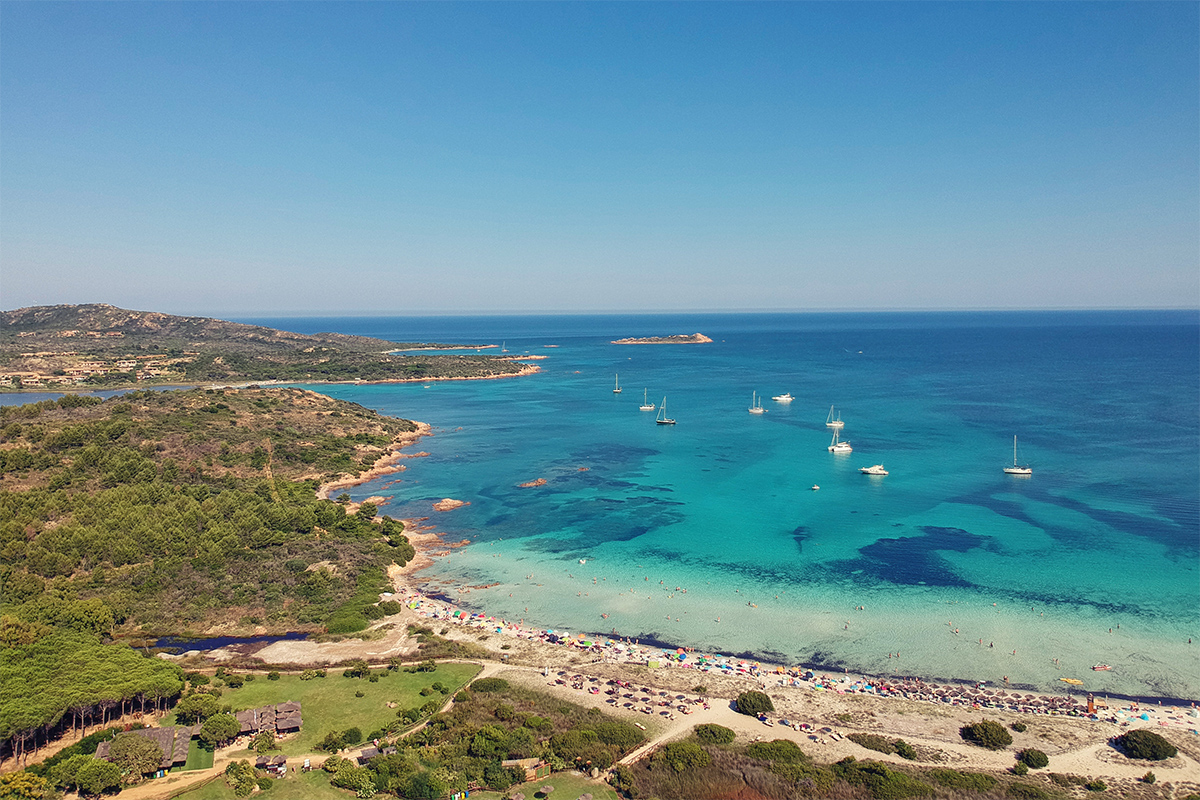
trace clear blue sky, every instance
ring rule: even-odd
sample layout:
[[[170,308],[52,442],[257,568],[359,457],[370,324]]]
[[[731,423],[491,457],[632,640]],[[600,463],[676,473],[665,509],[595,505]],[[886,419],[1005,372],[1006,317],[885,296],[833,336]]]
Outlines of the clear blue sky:
[[[233,314],[808,309],[1198,307],[1200,298],[1200,3],[1080,3],[91,3],[3,2],[0,15],[0,308],[87,301],[178,313]]]

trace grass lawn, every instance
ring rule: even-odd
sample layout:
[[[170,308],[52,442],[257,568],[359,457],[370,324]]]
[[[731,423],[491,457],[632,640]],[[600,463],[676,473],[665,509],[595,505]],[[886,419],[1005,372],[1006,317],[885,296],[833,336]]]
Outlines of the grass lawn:
[[[342,670],[330,670],[328,677],[301,681],[298,675],[282,675],[278,681],[267,680],[264,674],[257,674],[255,680],[237,689],[222,687],[221,704],[231,704],[234,711],[290,701],[301,702],[303,723],[300,733],[281,742],[283,755],[296,755],[314,752],[315,746],[331,730],[342,731],[357,726],[364,737],[396,720],[398,710],[417,707],[437,696],[448,698],[477,674],[480,668],[474,664],[441,663],[434,672],[385,671],[375,684],[366,679],[342,677]],[[419,691],[437,681],[452,690],[449,695],[420,696]],[[163,720],[163,725],[175,724],[173,714]],[[398,704],[396,709],[387,707],[388,701]]]
[[[190,743],[187,759],[182,769],[186,771],[212,768],[214,759],[214,752],[200,746],[200,741],[193,739]]]
[[[318,770],[307,773],[290,774],[285,778],[273,780],[271,788],[265,792],[256,792],[253,796],[273,800],[346,800],[353,797],[352,793],[330,786],[328,774]],[[234,791],[226,782],[222,776],[202,787],[176,796],[177,800],[235,800]]]

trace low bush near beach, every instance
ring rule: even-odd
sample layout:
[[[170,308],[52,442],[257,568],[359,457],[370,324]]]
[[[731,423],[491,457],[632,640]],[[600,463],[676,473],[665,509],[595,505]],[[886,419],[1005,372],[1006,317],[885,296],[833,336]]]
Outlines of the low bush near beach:
[[[1081,786],[1088,782],[1086,778],[1076,775],[1056,773],[1050,773],[1048,777],[1056,784],[1064,787]]]
[[[960,734],[963,739],[988,749],[999,750],[1004,748],[1012,743],[1012,737],[1002,725],[992,720],[984,720],[978,723],[971,724],[960,728]]]
[[[726,727],[717,724],[709,723],[705,723],[694,726],[694,732],[696,736],[702,743],[714,745],[728,744],[733,742],[736,735],[734,731]]]
[[[1036,769],[1046,767],[1049,762],[1048,756],[1044,752],[1032,748],[1028,748],[1020,751],[1017,755],[1018,761],[1030,768]]]
[[[984,792],[992,790],[997,785],[997,780],[988,774],[966,772],[945,768],[934,768],[927,773],[931,778],[940,784],[949,788],[971,791]]]
[[[1156,781],[1156,777],[1152,771],[1149,771],[1139,779],[1142,783],[1149,784],[1154,784]]]
[[[864,748],[887,754],[895,754],[909,760],[917,760],[917,752],[911,745],[900,739],[890,739],[876,734],[862,733],[852,733],[846,737]]]
[[[866,787],[877,800],[898,800],[902,798],[931,795],[935,792],[931,786],[905,773],[893,770],[883,763],[870,761],[858,762],[851,756],[833,765],[832,769],[839,778],[853,785]]]
[[[764,693],[756,691],[747,691],[738,695],[736,702],[736,712],[746,715],[753,716],[774,711],[774,706],[769,696]]]
[[[1106,783],[1100,779],[1097,779],[1086,782],[1083,787],[1089,791],[1098,792],[1106,791],[1107,787]]]
[[[651,759],[651,768],[656,769],[665,767],[679,773],[707,766],[711,763],[711,757],[698,743],[686,741],[670,742],[656,752]]]
[[[1174,757],[1177,753],[1177,749],[1161,735],[1149,730],[1140,729],[1130,731],[1115,738],[1116,745],[1122,749],[1127,757],[1136,759],[1155,760],[1163,760]]]
[[[812,760],[791,740],[777,739],[769,742],[757,742],[750,745],[746,748],[746,755],[752,758],[774,762],[791,763],[808,763]]]
[[[1010,727],[1013,731],[1021,733],[1026,731],[1027,727],[1025,723],[1019,721],[1011,723]]]
[[[470,686],[471,691],[484,693],[505,691],[510,687],[506,680],[498,678],[482,678],[473,682]]]

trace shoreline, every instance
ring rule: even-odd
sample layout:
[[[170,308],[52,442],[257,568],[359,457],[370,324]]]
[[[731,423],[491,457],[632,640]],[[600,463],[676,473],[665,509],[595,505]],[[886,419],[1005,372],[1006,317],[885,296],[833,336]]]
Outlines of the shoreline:
[[[1069,702],[1077,709],[1086,708],[1086,697],[1091,694],[1099,707],[1112,707],[1114,701],[1138,706],[1193,709],[1200,700],[1193,698],[1089,692],[1071,686],[1058,694],[1029,686],[920,675],[884,675],[861,671],[850,672],[847,667],[816,662],[803,662],[793,665],[773,662],[751,653],[706,653],[689,644],[644,637],[627,637],[590,630],[562,635],[523,620],[516,623],[495,616],[444,591],[429,591],[416,573],[435,565],[435,558],[469,544],[469,540],[447,543],[432,525],[420,525],[413,536],[405,532],[417,553],[406,567],[389,572],[396,595],[403,595],[403,605],[422,616],[469,627],[497,627],[518,638],[539,639],[548,646],[574,649],[579,653],[591,652],[610,662],[614,649],[626,659],[634,655],[638,662],[660,661],[660,666],[652,669],[682,668],[697,671],[698,660],[711,664],[754,664],[742,670],[729,667],[746,678],[761,675],[798,677],[804,673],[824,673],[824,679],[872,687],[919,686],[945,690],[947,701],[928,699],[931,704],[963,705],[953,700],[971,696],[971,690],[1018,696],[1031,696],[1052,706]],[[1023,712],[1009,707],[975,706],[976,710]],[[459,586],[458,595],[468,595],[477,587]],[[429,519],[403,520],[408,525]],[[682,652],[686,660],[673,660]]]
[[[1089,692],[1069,685],[1058,694],[1020,683],[995,684],[991,681],[921,675],[896,676],[857,671],[851,674],[846,666],[819,662],[804,662],[794,665],[773,662],[755,653],[697,653],[696,647],[686,642],[671,642],[649,637],[625,637],[593,630],[584,630],[568,640],[556,635],[553,629],[540,628],[522,619],[517,624],[489,614],[478,604],[470,603],[471,611],[453,607],[463,604],[447,592],[431,590],[417,574],[436,564],[434,559],[471,543],[469,539],[449,543],[435,525],[425,524],[435,512],[448,513],[466,501],[450,501],[453,505],[443,509],[436,507],[442,500],[431,505],[431,516],[403,519],[406,535],[415,551],[413,559],[403,568],[395,567],[387,572],[395,594],[404,596],[404,604],[411,612],[426,604],[431,608],[444,603],[446,616],[459,611],[458,617],[434,616],[461,625],[482,620],[498,622],[500,628],[528,638],[540,638],[547,646],[570,647],[579,641],[615,643],[634,639],[633,651],[643,661],[657,660],[669,664],[668,655],[683,653],[712,662],[754,662],[760,671],[768,669],[774,674],[818,672],[849,678],[872,685],[898,685],[906,683],[946,688],[948,695],[954,696],[958,690],[970,688],[1028,695],[1041,699],[1059,701],[1065,698],[1085,698],[1090,694],[1107,707],[1108,701],[1193,709],[1200,698]],[[332,491],[364,484],[375,478],[404,470],[401,460],[422,455],[393,452],[378,461],[371,469],[356,478],[344,478],[319,487],[318,496],[326,500]],[[398,437],[394,450],[413,444],[433,432],[429,424],[417,422],[418,430]],[[457,586],[458,595],[467,595],[478,586]]]

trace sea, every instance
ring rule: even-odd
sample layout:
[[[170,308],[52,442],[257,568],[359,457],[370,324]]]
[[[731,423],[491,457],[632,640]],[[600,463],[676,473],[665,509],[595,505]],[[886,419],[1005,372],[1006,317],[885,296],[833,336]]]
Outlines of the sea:
[[[790,666],[1066,691],[1065,677],[1083,681],[1077,692],[1200,700],[1200,314],[1195,310],[254,318],[239,320],[304,333],[331,331],[409,342],[503,345],[482,352],[538,356],[539,374],[514,379],[366,385],[336,384],[308,388],[434,426],[404,470],[349,490],[354,499],[385,496],[381,514],[426,520],[455,547],[423,573],[429,589],[468,609],[542,628],[682,647]],[[706,345],[616,345],[613,339],[699,333],[714,339]],[[854,451],[831,454],[830,407]],[[1018,461],[1033,468],[1028,477],[1003,473],[1014,461],[1014,436]],[[443,513],[431,506],[444,497],[469,504]],[[644,398],[677,422],[660,426]],[[878,464],[889,474],[866,476],[859,468]],[[767,412],[748,413],[758,395]]]

